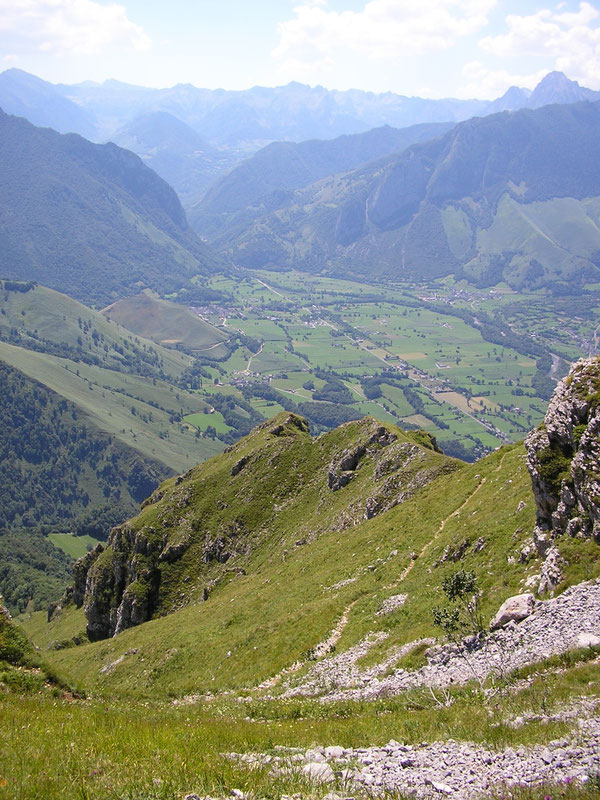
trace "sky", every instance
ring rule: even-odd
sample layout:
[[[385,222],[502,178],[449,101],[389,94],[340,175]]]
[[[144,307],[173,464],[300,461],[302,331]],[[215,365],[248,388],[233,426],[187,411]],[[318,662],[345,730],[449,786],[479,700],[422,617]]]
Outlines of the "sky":
[[[186,82],[203,88],[245,89],[256,85],[277,86],[293,81],[339,90],[354,89],[433,98],[451,97],[492,99],[499,96],[512,85],[532,88],[550,71],[559,70],[582,85],[600,91],[600,0],[550,3],[539,0],[167,0],[0,0],[0,71],[15,66],[56,84],[110,79],[159,88]]]

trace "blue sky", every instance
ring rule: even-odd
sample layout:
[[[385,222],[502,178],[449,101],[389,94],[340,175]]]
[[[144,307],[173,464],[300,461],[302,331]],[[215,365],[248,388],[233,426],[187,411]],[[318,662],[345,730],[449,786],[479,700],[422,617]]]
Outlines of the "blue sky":
[[[334,89],[357,89],[432,97],[497,97],[513,84],[532,88],[544,74],[557,68],[589,88],[600,89],[600,1],[549,3],[537,0],[220,0],[122,0],[0,0],[0,69],[18,67],[50,81],[70,83],[111,78],[142,85],[164,87],[184,82],[207,88],[245,89],[254,85],[276,86],[293,80]]]

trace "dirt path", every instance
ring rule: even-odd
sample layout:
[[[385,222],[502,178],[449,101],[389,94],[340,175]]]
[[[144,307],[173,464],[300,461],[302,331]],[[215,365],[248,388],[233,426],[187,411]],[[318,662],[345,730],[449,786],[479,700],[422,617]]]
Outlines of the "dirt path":
[[[245,374],[249,374],[250,372],[251,363],[253,359],[262,353],[264,345],[264,342],[262,342],[258,351],[250,356],[247,363],[246,369],[244,370]]]
[[[205,348],[198,348],[193,351],[195,352],[207,352],[216,348],[223,344],[224,344],[230,340],[230,338],[227,339],[219,342],[217,342],[210,346]]]
[[[418,555],[419,559],[423,557],[426,552],[439,537],[449,521],[460,514],[462,510],[466,507],[480,490],[488,479],[484,476],[475,488],[462,504],[443,520],[434,535],[422,548]],[[417,559],[413,559],[401,574],[397,580],[390,584],[388,588],[392,588],[398,586],[411,572],[415,564]],[[501,468],[506,455],[506,452],[502,457],[499,464],[493,472],[498,472]]]
[[[311,660],[321,658],[329,653],[335,646],[339,640],[348,622],[350,612],[357,601],[356,599],[346,607],[337,623],[327,637],[313,648],[311,655]],[[285,668],[278,673],[257,686],[256,689],[262,690],[271,688],[280,682],[282,678],[299,670],[306,664],[309,659],[305,658],[295,662],[290,666]]]

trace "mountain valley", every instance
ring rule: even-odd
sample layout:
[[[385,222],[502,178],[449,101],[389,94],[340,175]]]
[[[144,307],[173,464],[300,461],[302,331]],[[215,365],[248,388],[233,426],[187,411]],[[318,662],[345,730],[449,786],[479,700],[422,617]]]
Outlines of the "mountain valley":
[[[600,325],[600,95],[553,71],[532,91],[513,87],[495,101],[435,100],[303,86],[211,91],[184,84],[160,90],[121,83],[52,84],[14,68],[0,74],[0,174],[4,190],[0,208],[0,800],[177,800],[433,800],[589,800],[600,795]]]
[[[287,412],[264,424],[221,456],[162,486],[135,520],[113,530],[106,549],[89,553],[75,568],[75,584],[47,623],[43,614],[20,617],[50,670],[69,686],[78,681],[102,699],[119,741],[124,720],[119,707],[143,702],[169,753],[182,721],[205,728],[202,756],[189,754],[195,778],[180,761],[157,796],[166,798],[175,788],[220,794],[211,764],[221,763],[229,787],[279,792],[339,789],[360,796],[370,790],[427,793],[434,782],[459,798],[477,797],[488,778],[494,790],[505,782],[517,796],[528,797],[513,783],[568,778],[577,798],[583,776],[593,788],[597,732],[593,722],[598,671],[596,510],[594,484],[579,478],[596,470],[598,359],[578,363],[554,395],[543,426],[522,444],[505,447],[471,466],[437,453],[432,439],[365,418],[312,440],[303,419]],[[450,644],[436,644],[435,611],[444,607],[444,588],[458,576],[477,576],[479,629],[464,641],[465,627]],[[500,605],[517,592],[531,604],[516,617],[496,615],[496,632],[484,633]],[[102,792],[115,783],[106,768],[113,758],[104,750],[104,768],[82,780]],[[464,739],[455,771],[434,766]],[[422,745],[442,723],[452,742]],[[224,753],[218,720],[236,721]],[[126,768],[118,781],[122,788],[144,785]],[[562,762],[547,769],[536,765],[546,750]],[[460,779],[465,763],[473,763],[470,787]],[[77,700],[69,724],[80,725]],[[145,762],[141,736],[133,751]],[[476,767],[490,753],[492,767]],[[65,783],[51,779],[50,792]]]
[[[597,280],[600,239],[597,205],[599,178],[595,168],[600,106],[592,102],[476,118],[460,124],[441,137],[391,156],[282,195],[271,204],[248,212],[238,211],[235,203],[218,205],[209,192],[203,203],[209,220],[213,203],[223,222],[211,235],[211,240],[236,262],[251,268],[289,269],[369,280],[428,280],[452,274],[482,286],[493,286],[504,279],[512,288],[570,288]]]
[[[0,176],[4,190],[0,207],[3,246],[0,255],[0,268],[5,278],[37,281],[89,303],[107,303],[125,294],[134,293],[137,284],[165,290],[169,281],[177,289],[194,275],[224,268],[223,261],[192,233],[175,192],[135,155],[112,144],[96,145],[76,135],[60,135],[50,129],[36,128],[25,120],[0,112],[0,143],[3,154]]]

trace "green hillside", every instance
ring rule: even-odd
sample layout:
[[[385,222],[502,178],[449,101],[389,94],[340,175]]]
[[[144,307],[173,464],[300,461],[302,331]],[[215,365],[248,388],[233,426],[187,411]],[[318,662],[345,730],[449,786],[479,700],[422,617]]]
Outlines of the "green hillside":
[[[162,463],[167,470],[183,471],[220,450],[213,442],[195,437],[195,430],[181,421],[186,414],[207,412],[211,406],[197,394],[186,387],[197,380],[199,368],[192,357],[138,336],[67,296],[38,285],[4,281],[0,293],[0,360],[11,365],[76,405],[94,427],[113,436],[125,446],[132,447],[145,457]]]
[[[527,577],[539,571],[540,561],[533,557],[523,564],[516,557],[529,539],[536,516],[522,446],[505,447],[474,465],[464,465],[435,452],[428,437],[365,419],[311,440],[300,417],[285,414],[262,425],[227,453],[162,487],[138,517],[114,533],[109,546],[88,569],[87,580],[92,593],[84,605],[92,638],[108,634],[115,618],[109,608],[119,607],[120,634],[110,639],[52,655],[53,662],[68,674],[78,674],[97,691],[134,696],[162,697],[255,687],[299,662],[298,680],[310,666],[310,654],[344,618],[335,646],[341,652],[360,642],[367,633],[386,633],[375,651],[381,661],[393,647],[435,634],[430,610],[442,601],[441,580],[460,567],[475,571],[481,582],[483,619],[491,618],[504,598],[519,592]],[[590,540],[571,550],[564,584],[595,576],[600,569],[597,547]],[[49,626],[27,625],[40,646],[86,624],[82,609],[71,608]],[[385,600],[401,593],[408,595],[400,612],[380,617],[376,613]],[[111,577],[124,567],[127,571],[126,590]],[[115,662],[119,668],[102,670],[101,666]]]
[[[0,226],[2,230],[0,253],[0,273],[9,278],[38,281],[89,303],[103,305],[147,286],[162,291],[172,291],[186,284],[194,274],[211,272],[223,262],[192,233],[175,192],[135,155],[112,144],[96,145],[76,135],[61,135],[50,129],[36,128],[24,119],[10,116],[0,111],[0,140],[3,156],[0,168],[0,180],[4,188],[0,205]]]
[[[77,406],[5,363],[0,362],[0,384],[3,400],[0,418],[0,487],[0,528],[39,527],[68,530],[85,510],[118,507],[121,515],[131,514],[137,506],[171,470],[157,459],[143,458],[139,452],[122,444],[116,437],[103,434]]]
[[[223,228],[213,241],[244,267],[286,269],[292,267],[313,273],[401,280],[429,279],[452,274],[485,287],[504,281],[515,289],[547,287],[564,294],[598,279],[600,241],[598,148],[600,124],[600,104],[582,103],[492,115],[460,123],[442,138],[410,147],[401,154],[322,180],[309,187],[292,192],[244,226]]]
[[[35,610],[44,611],[49,604],[61,596],[65,587],[72,579],[72,560],[40,532],[34,529],[25,529],[9,530],[2,528],[0,532],[0,593],[3,598],[2,602],[15,614]],[[3,493],[6,500],[6,488]],[[25,481],[30,476],[24,475]]]
[[[149,292],[145,292],[116,302],[102,310],[102,314],[130,331],[167,347],[175,347],[180,346],[199,355],[206,353],[220,359],[227,354],[227,350],[220,344],[228,340],[228,334],[205,321],[186,307],[161,299]]]
[[[176,379],[193,363],[189,356],[157,345],[149,340],[136,336],[118,324],[108,322],[102,314],[84,305],[67,295],[38,284],[0,280],[0,338],[5,341],[31,349],[94,364],[100,364],[110,369],[154,377],[169,376]]]
[[[464,763],[469,764],[470,797],[506,795],[522,800],[544,796],[583,800],[595,798],[597,749],[595,710],[600,683],[596,644],[583,644],[576,631],[595,631],[600,552],[588,530],[597,512],[588,504],[595,488],[584,476],[597,465],[597,361],[580,364],[560,386],[545,423],[522,445],[507,446],[469,466],[442,455],[429,436],[364,418],[312,439],[302,418],[286,412],[259,426],[225,453],[160,487],[136,518],[114,530],[106,548],[89,553],[75,566],[75,584],[49,622],[39,613],[21,615],[20,621],[56,672],[92,691],[89,701],[52,703],[44,697],[0,695],[8,725],[0,738],[0,763],[14,797],[34,798],[28,780],[53,799],[78,790],[106,800],[112,796],[153,797],[158,800],[253,793],[263,797],[369,797],[379,770],[387,770],[383,797],[398,797],[415,785],[425,797],[436,779],[446,795],[464,786]],[[576,537],[534,527],[561,497],[574,498],[582,533]],[[534,605],[523,623],[510,622],[495,635],[488,623],[506,598],[525,591]],[[548,451],[558,455],[557,435],[569,457],[556,460],[563,474],[560,490],[543,483],[557,472],[537,440],[550,436]],[[435,621],[457,622],[458,637],[447,642]],[[7,756],[17,748],[28,755],[26,772]],[[536,772],[525,787],[519,780],[526,765]],[[476,610],[467,629],[459,624],[469,607]],[[553,589],[542,589],[540,578],[554,574]],[[487,652],[489,675],[475,669]],[[580,420],[576,430],[554,423]],[[65,747],[70,754],[69,771],[63,769]]]
[[[10,607],[23,610],[31,599],[38,608],[59,597],[67,577],[68,564],[49,542],[39,538],[39,532],[74,532],[105,539],[111,527],[137,512],[140,503],[165,477],[189,468],[220,451],[224,445],[196,434],[196,429],[184,421],[185,415],[206,413],[211,407],[194,391],[184,387],[198,380],[199,370],[192,357],[141,338],[67,296],[38,285],[4,280],[0,284],[0,377],[3,401],[0,417],[0,472],[3,477],[0,504],[0,528],[5,556],[0,575],[0,589]]]

